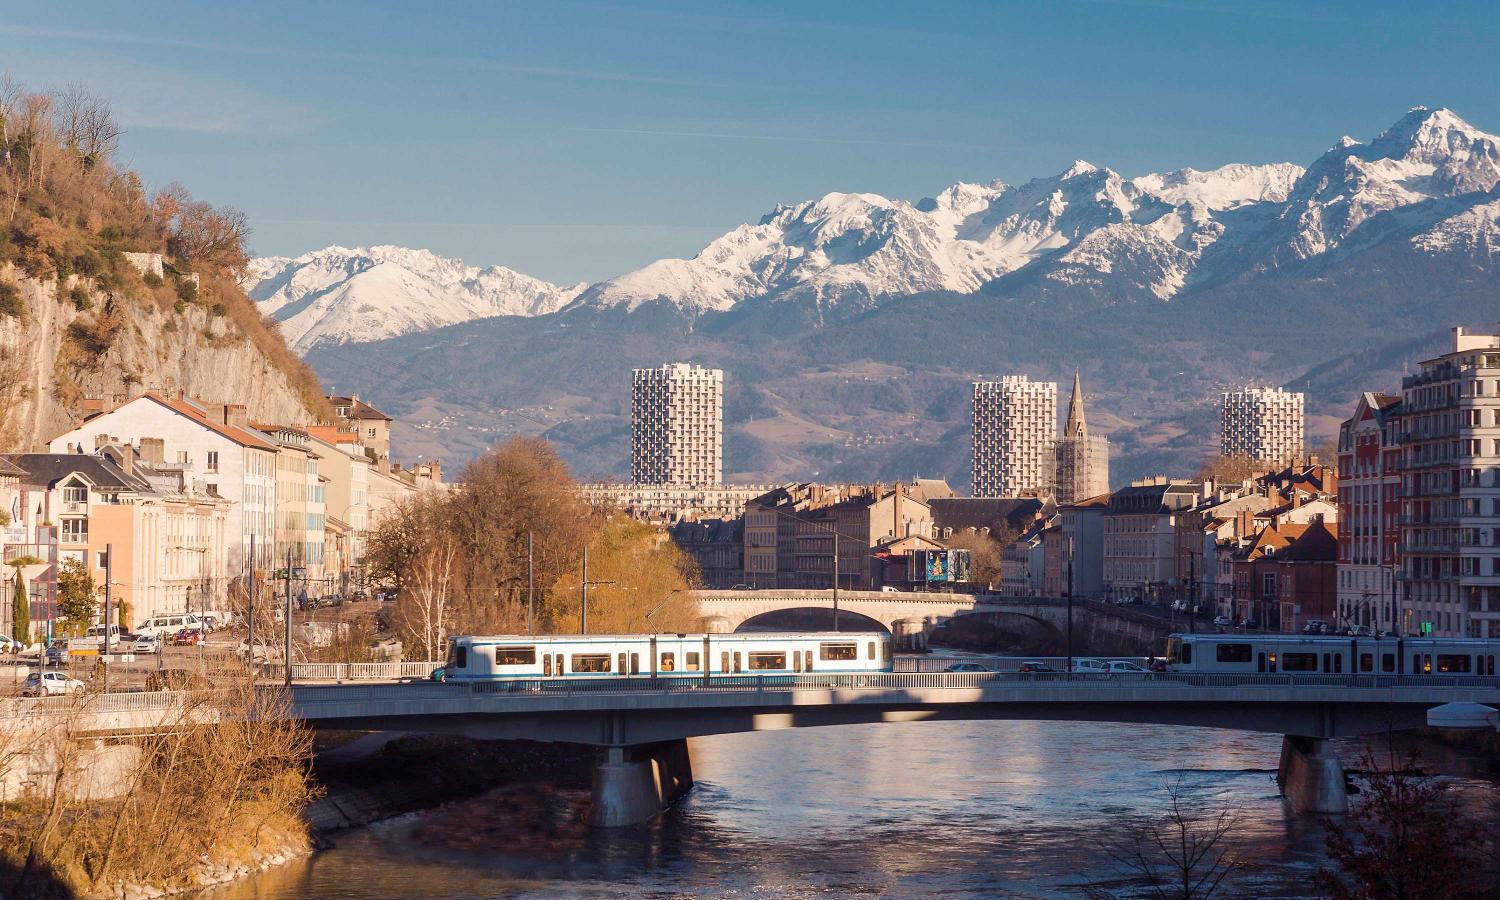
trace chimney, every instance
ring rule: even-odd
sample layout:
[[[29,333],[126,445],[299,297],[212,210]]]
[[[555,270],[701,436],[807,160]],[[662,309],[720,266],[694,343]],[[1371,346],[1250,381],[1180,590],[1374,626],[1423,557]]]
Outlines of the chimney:
[[[165,456],[164,445],[164,439],[155,437],[144,437],[139,440],[139,447],[138,451],[140,460],[148,464],[157,465],[164,463]]]
[[[222,408],[222,421],[224,425],[240,428],[246,428],[248,419],[247,408],[244,404],[224,404]]]

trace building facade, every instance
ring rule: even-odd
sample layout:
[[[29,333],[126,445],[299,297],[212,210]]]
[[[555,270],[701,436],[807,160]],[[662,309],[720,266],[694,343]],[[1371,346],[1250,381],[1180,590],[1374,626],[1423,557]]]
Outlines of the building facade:
[[[1052,382],[1034,382],[1024,375],[1013,375],[994,381],[973,383],[971,434],[971,471],[972,493],[975,497],[1016,497],[1048,492],[1054,485],[1055,452],[1057,417],[1057,384]]]
[[[578,493],[591,504],[616,507],[639,521],[667,524],[680,521],[738,518],[743,514],[747,502],[776,488],[774,484],[751,485],[727,484],[701,485],[590,483],[579,485]]]
[[[1109,492],[1109,445],[1106,437],[1090,435],[1086,421],[1080,375],[1075,373],[1067,420],[1062,434],[1056,445],[1054,460],[1056,479],[1054,495],[1058,505],[1070,504]]]
[[[1430,630],[1433,634],[1500,637],[1500,334],[1472,334],[1456,327],[1451,352],[1420,363],[1418,373],[1403,379],[1400,413],[1401,459],[1401,511],[1399,525],[1399,576],[1403,591],[1399,630],[1406,634]]]
[[[1221,452],[1227,456],[1241,456],[1278,465],[1291,462],[1304,453],[1304,395],[1275,388],[1247,388],[1221,394]]]
[[[1202,485],[1159,478],[1138,481],[1112,494],[1103,519],[1103,578],[1108,592],[1116,597],[1138,597],[1144,600],[1159,600],[1173,589],[1175,582],[1177,518],[1200,501]]]
[[[1337,531],[1339,541],[1337,623],[1364,625],[1388,632],[1398,627],[1398,597],[1396,571],[1399,561],[1399,534],[1397,522],[1401,507],[1401,453],[1399,441],[1400,397],[1366,391],[1356,404],[1353,416],[1341,424],[1338,439],[1338,504]]]
[[[631,481],[636,484],[715,485],[722,483],[722,411],[723,371],[676,362],[653,369],[633,370],[631,405]]]

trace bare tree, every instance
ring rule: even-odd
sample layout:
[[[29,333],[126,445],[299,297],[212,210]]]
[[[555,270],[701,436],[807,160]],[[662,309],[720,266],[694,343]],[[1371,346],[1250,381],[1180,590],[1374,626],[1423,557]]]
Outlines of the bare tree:
[[[1230,874],[1246,866],[1225,841],[1237,828],[1241,814],[1236,806],[1220,805],[1205,809],[1194,805],[1180,777],[1165,784],[1168,801],[1165,815],[1136,822],[1119,840],[1105,844],[1105,853],[1123,867],[1148,890],[1150,896],[1164,900],[1202,900],[1213,896]],[[1090,888],[1089,893],[1097,898],[1116,896],[1115,892]]]
[[[91,92],[81,84],[73,83],[54,94],[58,135],[64,147],[77,155],[81,171],[88,172],[107,160],[116,148],[122,131],[113,120],[110,105],[107,100]]]
[[[414,649],[424,659],[435,659],[443,654],[449,621],[448,604],[453,585],[453,571],[456,549],[451,536],[436,532],[418,554],[398,600],[398,617],[404,637],[414,643]]]

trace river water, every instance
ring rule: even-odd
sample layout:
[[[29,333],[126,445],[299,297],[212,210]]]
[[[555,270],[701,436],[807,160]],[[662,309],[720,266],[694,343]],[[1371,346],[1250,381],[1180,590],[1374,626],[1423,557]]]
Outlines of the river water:
[[[685,799],[650,825],[614,831],[582,832],[542,849],[497,836],[489,847],[432,837],[431,817],[419,814],[336,837],[336,848],[205,894],[215,900],[544,897],[612,897],[1083,896],[1085,884],[1103,885],[1110,894],[1127,895],[1120,866],[1100,849],[1133,815],[1161,813],[1172,781],[1201,808],[1237,805],[1240,819],[1230,845],[1251,867],[1235,876],[1224,896],[1313,897],[1310,876],[1323,861],[1321,830],[1315,821],[1289,813],[1273,781],[1281,739],[1273,735],[1150,726],[1052,722],[935,722],[829,727],[695,739],[691,744],[697,785]],[[1464,789],[1488,793],[1492,786],[1472,781]]]

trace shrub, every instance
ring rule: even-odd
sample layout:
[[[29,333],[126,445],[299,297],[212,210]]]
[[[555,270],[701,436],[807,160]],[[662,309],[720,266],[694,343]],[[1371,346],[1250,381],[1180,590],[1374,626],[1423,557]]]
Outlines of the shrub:
[[[187,302],[182,299],[178,299],[173,306],[174,312],[181,314],[185,313],[187,308]]]
[[[79,311],[85,311],[92,308],[92,301],[89,292],[81,283],[73,287],[69,292],[68,296],[72,301],[75,309]]]
[[[227,310],[223,303],[215,303],[211,308],[211,314],[216,317],[221,317],[225,315]]]
[[[184,278],[177,281],[177,295],[181,301],[193,302],[197,300],[198,296],[198,284]]]
[[[105,261],[96,251],[90,248],[75,256],[73,260],[73,268],[78,274],[88,277],[97,277],[105,268]]]
[[[147,271],[143,277],[143,281],[149,286],[153,288],[160,287],[163,283],[163,279],[153,271]]]
[[[14,284],[7,282],[0,282],[0,314],[12,318],[22,318],[25,313],[25,304],[18,287]]]
[[[114,225],[104,227],[100,232],[101,239],[107,242],[117,242],[123,239],[123,235],[121,227]]]

